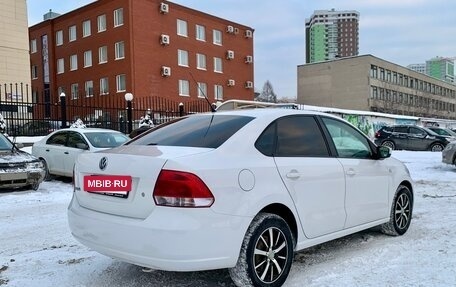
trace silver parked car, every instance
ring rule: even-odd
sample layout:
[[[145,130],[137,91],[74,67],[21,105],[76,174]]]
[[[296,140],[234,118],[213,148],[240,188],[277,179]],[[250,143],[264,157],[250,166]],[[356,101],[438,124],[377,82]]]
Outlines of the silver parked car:
[[[45,171],[42,162],[35,157],[23,151],[19,150],[19,144],[17,145],[13,144],[7,137],[0,133],[0,188],[12,188],[29,187],[35,190],[37,190],[45,175]]]
[[[454,141],[448,144],[442,152],[442,162],[449,164],[453,164],[456,165],[456,142]]]

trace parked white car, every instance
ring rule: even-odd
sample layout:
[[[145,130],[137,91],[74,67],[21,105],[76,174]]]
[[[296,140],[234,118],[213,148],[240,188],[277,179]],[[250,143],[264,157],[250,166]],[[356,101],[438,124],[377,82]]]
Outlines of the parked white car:
[[[46,170],[46,179],[49,179],[51,175],[56,175],[72,177],[74,164],[77,157],[83,153],[90,153],[119,146],[129,140],[127,136],[120,132],[108,129],[92,128],[68,128],[61,129],[50,134],[39,141],[34,143],[32,147],[32,154],[43,162]]]
[[[69,226],[74,237],[85,245],[105,255],[138,265],[155,269],[174,271],[193,271],[224,268],[230,268],[231,277],[237,286],[280,286],[286,281],[296,251],[375,226],[381,226],[382,231],[391,235],[403,235],[411,223],[413,202],[413,184],[406,166],[390,156],[390,148],[375,145],[360,131],[342,119],[325,114],[287,109],[257,109],[197,114],[175,120],[131,141],[120,147],[93,154],[83,154],[77,159],[75,167],[74,194],[68,210]]]

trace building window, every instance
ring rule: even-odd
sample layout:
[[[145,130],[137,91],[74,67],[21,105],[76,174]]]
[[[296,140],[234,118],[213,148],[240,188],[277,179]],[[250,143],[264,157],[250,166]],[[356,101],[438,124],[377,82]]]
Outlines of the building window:
[[[56,32],[56,46],[60,46],[63,45],[63,31],[61,30],[57,31]]]
[[[183,20],[177,19],[177,35],[178,35],[186,37],[188,36],[187,26],[187,22]]]
[[[57,74],[65,73],[64,72],[64,60],[65,59],[61,58],[57,60]]]
[[[196,25],[196,39],[201,41],[205,41],[206,40],[205,31],[205,27],[200,25]]]
[[[222,32],[218,30],[213,30],[213,44],[220,45],[222,45]]]
[[[221,85],[214,85],[214,97],[216,101],[223,101],[223,86]]]
[[[73,71],[78,69],[77,56],[78,55],[71,55],[70,58],[70,71]]]
[[[371,78],[377,78],[377,66],[373,65],[371,65],[371,72],[370,74]]]
[[[32,65],[31,70],[31,75],[32,79],[37,79],[38,77],[38,66],[34,65]]]
[[[30,41],[30,53],[32,54],[37,52],[37,43],[36,39],[34,39]]]
[[[206,69],[206,55],[197,53],[196,55],[197,59],[197,69],[207,70]]]
[[[92,97],[93,95],[93,82],[91,79],[90,81],[86,81],[85,84],[85,91],[86,97]]]
[[[83,28],[83,37],[87,37],[91,35],[91,21],[89,20],[85,20],[87,21],[84,21],[82,26]]]
[[[106,16],[104,13],[103,15],[99,15],[97,18],[98,30],[98,32],[101,32],[106,31]]]
[[[117,92],[122,92],[126,91],[126,78],[125,74],[121,74],[116,76],[116,82]]]
[[[69,42],[75,41],[77,37],[76,36],[76,26],[74,25],[72,26],[70,26],[69,29]]]
[[[73,83],[75,84],[71,84],[71,99],[78,99],[78,92],[79,94],[78,87],[78,83]]]
[[[182,96],[189,96],[189,81],[185,80],[179,80],[179,95]]]
[[[101,46],[103,47],[99,47],[99,64],[106,63],[108,61],[107,52],[107,46]]]
[[[217,57],[214,57],[214,72],[221,73],[223,72],[222,63],[222,59]]]
[[[115,43],[115,59],[121,59],[125,58],[124,45],[124,41]]]
[[[178,64],[179,66],[183,66],[188,67],[188,52],[184,50],[178,50]]]
[[[124,24],[123,13],[123,8],[119,8],[119,9],[114,10],[114,27],[116,27],[120,26]]]
[[[108,79],[106,76],[105,78],[101,78],[100,81],[100,95],[104,95],[109,94],[109,86]]]
[[[85,51],[84,54],[84,67],[88,67],[92,66],[92,52],[90,49],[89,51]]]
[[[197,85],[197,94],[199,98],[206,98],[207,96],[207,84],[205,83],[198,82]]]

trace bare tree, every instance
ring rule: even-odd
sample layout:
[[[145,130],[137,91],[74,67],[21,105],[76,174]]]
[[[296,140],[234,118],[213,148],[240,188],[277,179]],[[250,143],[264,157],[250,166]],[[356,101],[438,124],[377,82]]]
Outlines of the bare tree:
[[[255,98],[256,101],[265,102],[277,103],[277,96],[274,92],[272,85],[268,79],[264,84],[263,89],[259,96]]]

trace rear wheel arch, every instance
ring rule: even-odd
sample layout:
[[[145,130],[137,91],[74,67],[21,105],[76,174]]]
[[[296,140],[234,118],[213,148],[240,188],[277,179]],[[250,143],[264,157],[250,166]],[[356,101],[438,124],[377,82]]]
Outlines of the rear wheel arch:
[[[286,221],[290,228],[292,232],[294,240],[295,245],[298,240],[298,227],[297,222],[295,216],[291,210],[285,205],[278,203],[274,203],[276,204],[271,204],[265,207],[258,212],[261,213],[268,213],[275,214],[282,218]]]

